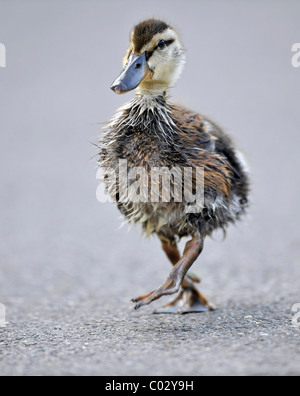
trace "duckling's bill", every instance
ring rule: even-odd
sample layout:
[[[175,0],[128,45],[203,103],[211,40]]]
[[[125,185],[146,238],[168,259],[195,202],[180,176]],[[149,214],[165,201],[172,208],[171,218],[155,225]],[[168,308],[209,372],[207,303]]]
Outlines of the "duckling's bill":
[[[142,55],[138,55],[131,53],[123,71],[122,71],[120,75],[114,82],[111,87],[114,92],[118,94],[122,94],[133,90],[138,87],[140,83],[151,76],[151,71],[147,62],[146,57],[146,51]]]

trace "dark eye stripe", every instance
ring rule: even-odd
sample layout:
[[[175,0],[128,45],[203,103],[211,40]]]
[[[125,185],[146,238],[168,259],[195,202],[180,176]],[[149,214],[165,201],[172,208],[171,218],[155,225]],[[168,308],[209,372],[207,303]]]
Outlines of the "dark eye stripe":
[[[150,52],[149,50],[146,54],[146,60],[148,61],[151,57],[155,51],[156,50],[159,48],[158,45],[154,48],[154,50]],[[165,45],[168,46],[172,44],[175,40],[173,39],[169,39],[171,40],[165,41]]]
[[[174,42],[174,39],[170,39],[172,40],[164,41],[164,44],[166,47],[170,45]],[[161,42],[159,43],[158,44],[155,48],[154,50],[157,50],[155,49],[159,48],[159,46]]]
[[[164,43],[168,46],[172,44],[175,40],[173,39],[171,39],[167,41]]]

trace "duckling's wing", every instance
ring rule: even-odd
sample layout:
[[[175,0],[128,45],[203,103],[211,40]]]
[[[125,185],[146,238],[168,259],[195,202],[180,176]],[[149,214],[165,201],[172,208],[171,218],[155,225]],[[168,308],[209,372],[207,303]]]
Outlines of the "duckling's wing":
[[[238,178],[243,178],[243,172],[242,165],[239,160],[239,154],[230,136],[227,135],[218,125],[208,118],[197,113],[195,113],[181,106],[174,106],[174,113],[181,136],[181,137],[185,144],[189,142],[191,146],[213,153],[220,155],[229,163],[232,173]]]
[[[206,119],[201,115],[188,110],[181,106],[174,106],[174,114],[179,132],[183,140],[187,140],[194,147],[211,152],[216,152],[216,143],[217,137],[213,135],[210,130],[211,128],[208,129]]]

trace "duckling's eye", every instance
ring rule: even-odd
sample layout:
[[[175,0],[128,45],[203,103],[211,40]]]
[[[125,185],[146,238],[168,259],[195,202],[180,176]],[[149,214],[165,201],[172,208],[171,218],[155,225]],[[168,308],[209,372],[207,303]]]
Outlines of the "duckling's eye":
[[[167,45],[165,41],[166,40],[160,40],[157,45],[157,47],[160,51],[161,50],[165,49]]]

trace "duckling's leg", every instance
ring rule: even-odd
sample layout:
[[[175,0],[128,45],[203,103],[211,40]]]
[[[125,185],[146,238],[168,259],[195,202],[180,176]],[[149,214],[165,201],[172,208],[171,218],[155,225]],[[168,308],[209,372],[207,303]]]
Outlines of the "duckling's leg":
[[[148,294],[149,295],[138,297],[131,301],[136,303],[135,308],[136,310],[142,306],[147,305],[163,296],[173,294],[178,292],[188,271],[199,256],[203,249],[203,239],[201,235],[196,235],[191,241],[187,242],[183,256],[176,264],[172,270],[166,281],[156,290]],[[174,262],[177,254],[174,249],[174,252],[170,253],[171,257]],[[171,256],[174,254],[174,257]]]
[[[173,266],[175,266],[181,258],[181,255],[177,246],[176,240],[175,239],[171,240],[169,240],[159,235],[159,237],[161,240],[163,249]],[[199,283],[201,282],[199,278],[194,274],[188,272],[187,276],[190,280],[194,282]],[[186,277],[182,283],[182,287],[186,286],[185,285]]]
[[[166,313],[181,313],[202,312],[206,312],[209,310],[215,310],[214,306],[210,304],[203,294],[198,291],[194,283],[200,283],[200,279],[196,275],[188,273],[184,279],[181,285],[183,289],[179,295],[175,300],[164,306],[154,311],[155,314]],[[174,266],[180,259],[180,254],[175,240],[169,241],[161,238],[162,243],[162,247],[170,261]]]

